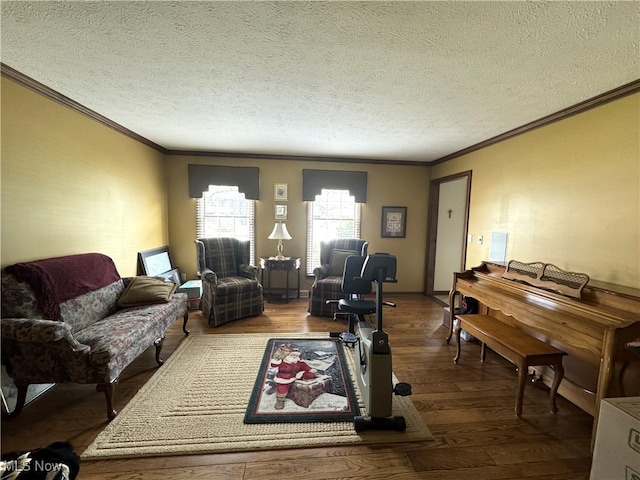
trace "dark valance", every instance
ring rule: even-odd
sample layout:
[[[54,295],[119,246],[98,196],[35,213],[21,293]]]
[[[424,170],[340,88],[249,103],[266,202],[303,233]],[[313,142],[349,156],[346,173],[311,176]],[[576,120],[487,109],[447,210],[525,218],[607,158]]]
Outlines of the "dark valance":
[[[303,169],[303,201],[315,201],[316,195],[320,195],[323,189],[344,190],[348,190],[355,199],[355,203],[366,203],[367,181],[367,172],[351,171],[317,170]]]
[[[188,164],[189,190],[189,196],[192,198],[201,198],[204,191],[208,190],[209,185],[217,185],[238,186],[239,191],[245,194],[246,199],[259,200],[259,169],[256,167],[236,167]]]

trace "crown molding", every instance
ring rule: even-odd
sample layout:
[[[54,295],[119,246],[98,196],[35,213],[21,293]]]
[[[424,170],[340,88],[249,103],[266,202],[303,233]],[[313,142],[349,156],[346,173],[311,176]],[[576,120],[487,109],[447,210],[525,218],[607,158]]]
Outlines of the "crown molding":
[[[640,92],[640,79],[638,79],[626,84],[589,99],[516,128],[461,150],[437,159],[430,163],[432,165],[437,165],[487,147],[517,136],[568,118],[627,96]]]
[[[413,166],[430,166],[437,165],[487,147],[528,132],[584,112],[630,95],[640,92],[640,79],[636,80],[584,101],[511,130],[430,162],[341,157],[310,156],[265,154],[234,152],[174,150],[167,149],[107,118],[45,85],[29,77],[7,65],[0,63],[0,70],[2,75],[29,89],[78,112],[118,132],[150,147],[166,155],[175,156],[192,156],[238,158],[269,160],[310,161],[334,163],[346,163],[379,164]]]
[[[130,130],[64,95],[10,67],[4,63],[0,63],[0,69],[2,76],[6,77],[27,88],[94,120],[122,134],[148,146],[162,153],[168,153],[165,148]]]
[[[430,166],[431,162],[421,161],[397,160],[376,159],[368,158],[342,157],[316,156],[288,155],[268,154],[228,152],[204,151],[168,150],[167,155],[181,155],[207,157],[215,157],[234,158],[251,159],[274,160],[338,163],[373,164],[389,165],[420,166]]]

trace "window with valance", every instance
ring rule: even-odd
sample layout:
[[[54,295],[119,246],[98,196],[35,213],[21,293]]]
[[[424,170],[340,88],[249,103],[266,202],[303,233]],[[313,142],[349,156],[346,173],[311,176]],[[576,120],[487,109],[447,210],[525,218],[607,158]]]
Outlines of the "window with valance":
[[[320,264],[320,241],[336,238],[360,238],[360,228],[361,204],[366,202],[367,178],[367,172],[340,171],[326,170],[303,170],[303,200],[307,201],[307,249],[306,256],[307,274],[312,276],[314,268]]]
[[[189,165],[189,189],[190,197],[197,198],[196,211],[196,237],[230,237],[242,240],[249,240],[251,245],[251,260],[255,260],[255,199],[259,199],[258,176],[258,168],[250,167],[229,167],[202,165]]]
[[[359,171],[316,170],[308,169],[303,169],[303,201],[315,201],[315,196],[322,194],[322,189],[333,190],[346,190],[350,192],[350,196],[354,197],[356,203],[366,203],[367,189],[367,172]]]
[[[256,167],[237,167],[209,165],[188,164],[189,196],[192,198],[201,198],[203,192],[208,190],[209,185],[220,185],[237,186],[239,191],[245,194],[245,198],[249,200],[259,200],[259,169]]]

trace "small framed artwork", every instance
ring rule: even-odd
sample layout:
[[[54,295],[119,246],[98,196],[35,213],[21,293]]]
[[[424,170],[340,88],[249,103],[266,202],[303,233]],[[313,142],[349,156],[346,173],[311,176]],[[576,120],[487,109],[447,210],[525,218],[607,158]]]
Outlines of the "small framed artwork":
[[[384,238],[406,238],[406,229],[407,207],[393,206],[382,206],[382,221],[381,236]]]
[[[179,269],[174,267],[172,264],[168,246],[164,246],[159,248],[143,251],[138,253],[142,274],[146,276],[162,278],[167,281],[171,281],[179,285],[181,284],[181,275]]]
[[[155,276],[169,271],[173,268],[168,246],[161,247],[139,252],[138,255],[139,260],[142,270],[143,275],[150,276]]]
[[[275,208],[275,219],[278,220],[286,220],[287,218],[287,206],[285,205],[276,205]]]
[[[181,284],[181,278],[180,274],[179,269],[175,268],[166,272],[156,275],[156,277],[162,278],[166,281],[172,282],[178,285],[179,287]]]
[[[277,201],[287,201],[288,199],[288,184],[275,184],[274,187],[274,199]]]

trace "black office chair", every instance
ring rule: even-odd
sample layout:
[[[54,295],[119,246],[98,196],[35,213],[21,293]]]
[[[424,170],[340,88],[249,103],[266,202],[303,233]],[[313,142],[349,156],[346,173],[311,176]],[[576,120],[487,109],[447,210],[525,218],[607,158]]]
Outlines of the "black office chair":
[[[365,315],[371,315],[376,313],[376,301],[363,299],[363,295],[371,293],[372,289],[372,282],[361,277],[362,268],[367,257],[365,256],[353,255],[346,258],[344,267],[342,283],[342,291],[345,297],[340,299],[326,301],[327,304],[334,303],[338,304],[338,309],[334,316],[334,320],[341,319],[346,317],[348,321],[348,332],[331,332],[329,336],[336,337],[340,337],[344,343],[351,346],[355,345],[357,338],[355,334],[355,320],[366,322]]]

